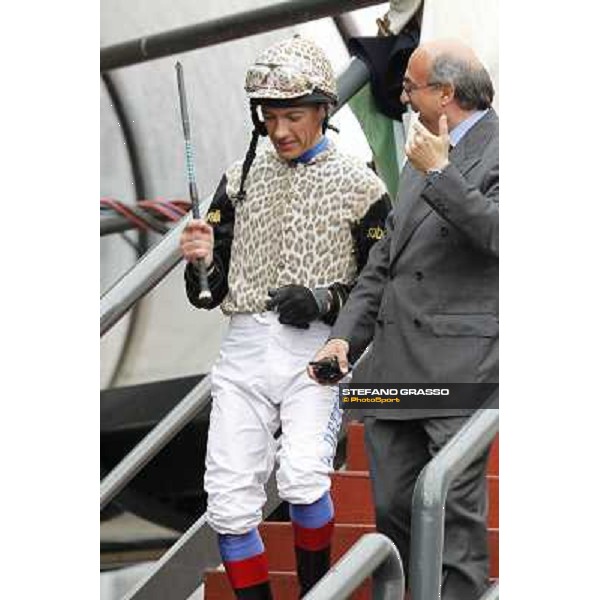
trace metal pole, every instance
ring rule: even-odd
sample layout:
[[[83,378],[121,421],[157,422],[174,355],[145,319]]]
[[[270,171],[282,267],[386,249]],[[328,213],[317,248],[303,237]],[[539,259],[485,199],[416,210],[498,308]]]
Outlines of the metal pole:
[[[349,41],[352,37],[360,37],[360,31],[355,20],[351,14],[345,13],[333,17],[334,22],[347,48]]]
[[[100,509],[102,510],[125,486],[177,433],[182,430],[203,407],[207,405],[210,399],[210,376],[207,375],[159,422],[120,462],[101,482]]]
[[[108,290],[102,296],[100,302],[100,330],[101,336],[109,330],[135,303],[155,286],[174,268],[181,258],[178,242],[182,231],[190,216],[182,219],[178,225],[165,235],[161,241],[152,248],[119,280]],[[205,202],[204,212],[210,201],[209,197]]]
[[[290,0],[258,9],[228,16],[120,43],[101,49],[100,54],[100,70],[105,71],[144,62],[155,59],[269,31],[378,4],[383,4],[382,0]]]
[[[136,227],[131,221],[120,215],[109,215],[100,217],[100,235],[101,237],[106,235],[123,232]]]
[[[149,251],[119,280],[101,297],[100,334],[104,335],[134,304],[160,282],[177,264],[182,259],[179,247],[179,238],[189,216],[184,218]],[[368,80],[369,73],[368,69],[360,59],[353,58],[346,69],[338,79],[338,88],[339,102],[333,113],[341,108]],[[212,199],[210,195],[201,202],[200,211],[203,216],[206,212]]]
[[[388,537],[379,533],[371,533],[361,537],[311,590],[304,598],[308,600],[324,600],[348,598],[361,584],[368,577],[373,573],[373,600],[404,600],[405,579],[402,562],[398,550]]]
[[[469,419],[461,429],[424,468],[417,481],[413,495],[411,523],[410,582],[412,600],[430,600],[440,597],[441,589],[442,556],[444,532],[444,506],[449,487],[455,477],[465,469],[468,464],[490,444],[498,430],[499,418],[499,409],[480,409]]]

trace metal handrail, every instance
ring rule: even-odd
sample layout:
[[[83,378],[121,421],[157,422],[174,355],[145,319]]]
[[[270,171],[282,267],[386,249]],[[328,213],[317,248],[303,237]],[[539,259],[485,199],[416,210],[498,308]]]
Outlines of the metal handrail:
[[[100,503],[101,510],[120,492],[135,475],[210,402],[210,378],[208,374],[135,446],[101,482]]]
[[[377,600],[404,600],[405,578],[401,557],[396,547],[388,537],[380,533],[371,533],[362,536],[311,590],[308,594],[304,596],[305,600],[319,600],[344,599],[349,597],[351,593],[359,587],[363,581],[372,574],[372,599]]]
[[[100,300],[100,334],[103,335],[123,317],[133,305],[158,284],[178,263],[182,259],[179,247],[179,237],[190,215],[186,216],[137,262],[110,288],[103,294]],[[210,197],[201,204],[201,212],[204,216],[210,203]]]
[[[132,221],[120,215],[105,215],[107,216],[100,215],[100,235],[103,236],[115,233],[120,233],[127,230],[135,228],[137,226]]]
[[[182,231],[190,215],[184,218],[151,249],[120,279],[101,297],[100,331],[101,337],[123,317],[132,306],[159,283],[178,263],[182,258],[179,246],[179,239]],[[340,109],[368,80],[369,72],[365,64],[357,58],[353,58],[338,79],[338,86],[339,104],[334,108],[333,113]],[[210,205],[212,197],[206,197],[201,204],[200,211],[203,216]]]
[[[499,409],[484,408],[477,411],[428,464],[422,471],[417,481],[413,495],[411,523],[411,542],[409,576],[412,600],[432,600],[441,596],[442,556],[444,532],[444,507],[449,487],[452,482],[492,441],[498,430],[499,424]],[[491,400],[496,400],[497,390]]]
[[[201,48],[282,28],[382,3],[386,0],[290,0],[272,5],[231,15],[157,34],[142,37],[103,48],[100,52],[100,70],[104,71],[136,64],[171,55]]]

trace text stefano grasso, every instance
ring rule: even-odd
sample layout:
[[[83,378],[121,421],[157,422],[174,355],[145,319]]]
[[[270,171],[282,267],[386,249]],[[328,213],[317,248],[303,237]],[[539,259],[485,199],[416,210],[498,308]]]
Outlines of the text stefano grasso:
[[[341,394],[344,395],[358,394],[368,396],[386,396],[409,395],[449,395],[451,391],[447,388],[374,388],[341,388]]]

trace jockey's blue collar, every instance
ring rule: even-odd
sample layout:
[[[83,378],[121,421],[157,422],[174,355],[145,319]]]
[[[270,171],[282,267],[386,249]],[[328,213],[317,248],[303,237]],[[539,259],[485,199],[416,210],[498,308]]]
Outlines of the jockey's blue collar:
[[[329,140],[326,136],[322,136],[318,143],[306,151],[298,157],[289,161],[294,164],[301,163],[306,164],[312,160],[316,156],[325,150],[326,150],[329,144]]]

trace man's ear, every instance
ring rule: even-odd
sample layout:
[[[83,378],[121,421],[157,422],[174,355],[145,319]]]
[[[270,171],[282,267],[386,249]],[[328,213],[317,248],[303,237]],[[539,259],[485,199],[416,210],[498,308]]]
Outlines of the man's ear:
[[[446,106],[451,103],[454,99],[454,95],[455,91],[454,85],[451,83],[445,83],[440,86],[442,91],[441,100],[442,106]]]

